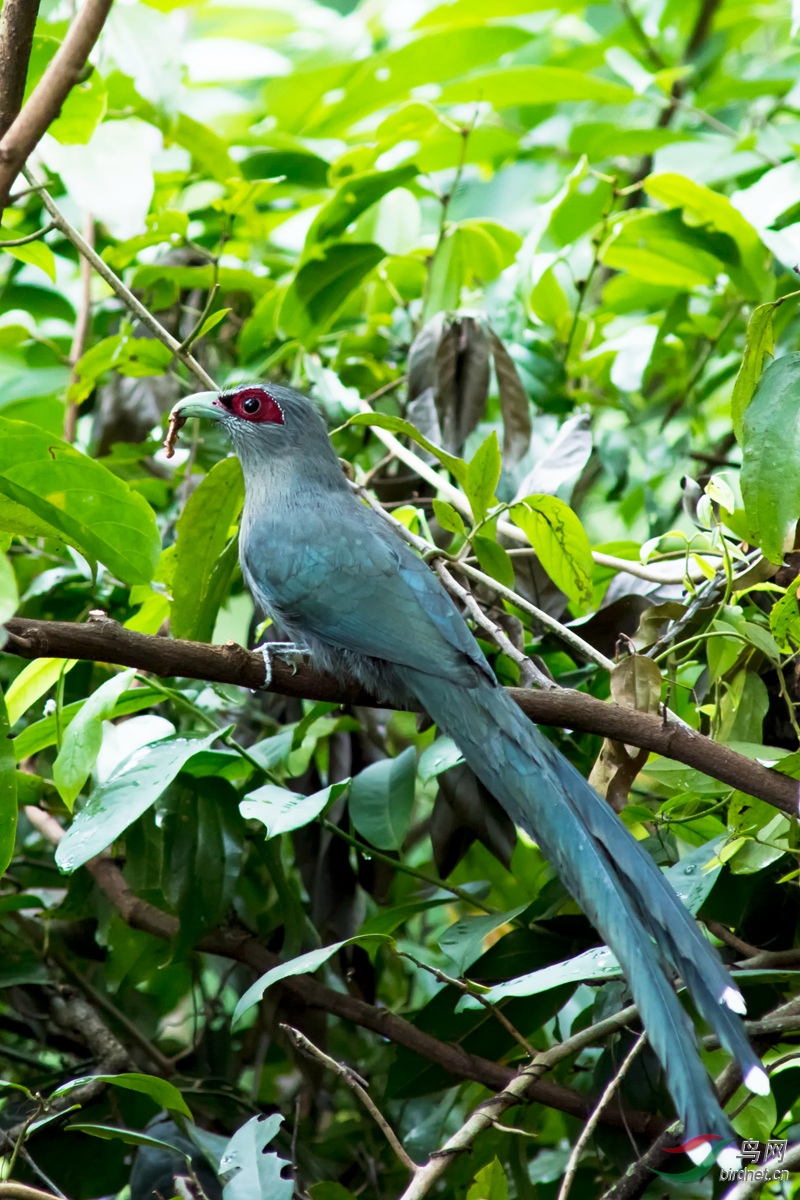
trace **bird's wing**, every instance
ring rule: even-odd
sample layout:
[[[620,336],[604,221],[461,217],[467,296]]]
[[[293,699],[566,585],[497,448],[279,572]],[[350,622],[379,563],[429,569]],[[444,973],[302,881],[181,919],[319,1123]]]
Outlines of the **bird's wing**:
[[[255,591],[291,625],[336,647],[441,676],[463,684],[473,675],[470,666],[491,679],[491,670],[450,597],[427,565],[374,514],[354,499],[340,512],[306,509],[299,520],[295,515],[291,546],[281,537],[276,522],[268,517],[254,520],[242,544],[242,566]]]

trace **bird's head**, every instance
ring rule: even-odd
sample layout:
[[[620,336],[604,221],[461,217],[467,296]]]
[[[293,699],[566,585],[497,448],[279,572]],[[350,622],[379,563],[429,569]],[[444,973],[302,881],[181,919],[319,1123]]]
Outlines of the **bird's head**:
[[[230,438],[247,476],[250,470],[263,470],[266,460],[296,461],[297,465],[310,458],[337,461],[328,439],[325,425],[313,402],[296,390],[278,385],[254,382],[241,384],[220,392],[201,392],[188,396],[175,405],[170,415],[170,430],[165,444],[169,455],[178,431],[190,416],[214,420],[221,424]]]

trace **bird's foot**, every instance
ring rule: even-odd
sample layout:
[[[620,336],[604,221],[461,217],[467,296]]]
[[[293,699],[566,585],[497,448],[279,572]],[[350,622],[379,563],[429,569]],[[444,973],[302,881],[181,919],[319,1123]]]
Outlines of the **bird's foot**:
[[[265,679],[259,690],[269,689],[271,685],[273,672],[273,660],[278,659],[292,666],[292,674],[296,673],[297,667],[309,652],[307,647],[290,642],[265,642],[254,649],[262,654],[265,670]]]

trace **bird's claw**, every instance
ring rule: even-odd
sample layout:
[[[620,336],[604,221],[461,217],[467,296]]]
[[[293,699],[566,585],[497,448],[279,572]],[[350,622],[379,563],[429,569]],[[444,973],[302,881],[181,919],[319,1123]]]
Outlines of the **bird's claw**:
[[[279,659],[292,667],[292,675],[296,673],[297,667],[308,653],[307,647],[300,646],[292,642],[265,642],[254,649],[261,653],[264,662],[265,672],[265,679],[259,690],[268,690],[271,686],[273,671],[272,663],[274,659]]]

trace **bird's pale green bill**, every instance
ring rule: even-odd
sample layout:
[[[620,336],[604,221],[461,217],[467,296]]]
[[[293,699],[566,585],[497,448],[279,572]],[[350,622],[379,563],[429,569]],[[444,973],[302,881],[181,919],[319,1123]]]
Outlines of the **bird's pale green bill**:
[[[167,436],[164,443],[167,458],[171,458],[174,453],[176,439],[179,431],[189,417],[196,417],[214,419],[218,419],[224,410],[219,402],[219,393],[214,391],[205,391],[189,395],[175,405],[171,411]]]

